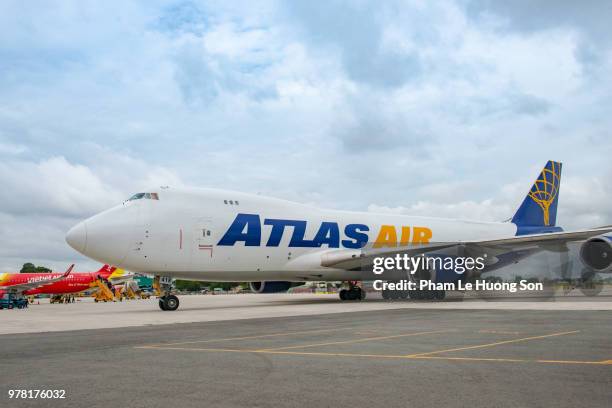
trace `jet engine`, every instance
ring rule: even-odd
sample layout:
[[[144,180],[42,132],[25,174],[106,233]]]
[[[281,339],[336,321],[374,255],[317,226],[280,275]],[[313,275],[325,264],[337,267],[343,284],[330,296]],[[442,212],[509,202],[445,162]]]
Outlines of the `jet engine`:
[[[293,286],[293,282],[281,281],[262,281],[258,282],[250,282],[249,286],[252,291],[256,293],[277,293],[286,292]]]
[[[606,273],[612,272],[612,237],[602,235],[591,238],[583,243],[580,249],[580,259],[586,266],[597,272]]]

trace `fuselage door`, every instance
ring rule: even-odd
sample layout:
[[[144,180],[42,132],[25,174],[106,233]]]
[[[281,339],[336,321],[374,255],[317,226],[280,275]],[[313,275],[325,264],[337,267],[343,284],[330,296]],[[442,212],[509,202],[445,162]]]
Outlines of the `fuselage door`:
[[[195,219],[194,225],[193,236],[192,260],[194,266],[210,264],[214,254],[214,237],[212,219],[209,217],[201,217]]]

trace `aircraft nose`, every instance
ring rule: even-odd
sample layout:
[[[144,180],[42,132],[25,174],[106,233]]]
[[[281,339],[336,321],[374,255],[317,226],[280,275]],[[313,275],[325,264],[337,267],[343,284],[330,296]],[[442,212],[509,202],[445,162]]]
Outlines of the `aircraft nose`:
[[[91,217],[73,227],[66,235],[66,241],[70,246],[85,256],[110,265],[121,266],[127,255],[129,250],[134,247],[136,241],[135,237],[136,229],[141,226],[141,213],[135,206],[127,206],[119,205]]]
[[[87,227],[86,222],[80,222],[69,230],[65,237],[66,241],[72,248],[81,253],[85,252],[87,245]]]

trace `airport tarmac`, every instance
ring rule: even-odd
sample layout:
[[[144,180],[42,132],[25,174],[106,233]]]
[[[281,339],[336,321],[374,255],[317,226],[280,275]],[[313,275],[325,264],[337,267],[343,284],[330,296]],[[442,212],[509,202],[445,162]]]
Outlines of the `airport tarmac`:
[[[466,406],[475,407],[608,407],[612,405],[612,312],[592,310],[516,310],[432,308],[389,308],[382,310],[296,316],[259,318],[138,327],[56,332],[37,334],[9,334],[0,336],[1,386],[0,405],[4,407],[39,406],[83,407],[116,406],[143,407],[346,407]],[[26,389],[66,389],[66,399],[50,403],[46,400],[16,401],[6,399],[9,388]],[[114,312],[107,319],[119,318]],[[153,302],[138,302],[152,307]],[[72,305],[57,305],[59,310]],[[28,311],[9,313],[27,315]]]
[[[50,304],[44,299],[25,310],[0,310],[0,334],[28,333],[141,326],[167,324],[277,317],[316,315],[350,312],[402,309],[430,309],[477,310],[482,309],[505,310],[603,310],[612,311],[612,294],[607,291],[600,296],[591,298],[582,296],[547,298],[529,298],[510,300],[475,299],[467,298],[461,302],[452,297],[444,302],[421,301],[388,301],[381,299],[379,294],[369,294],[365,301],[341,302],[336,295],[289,294],[201,295],[180,295],[181,304],[179,310],[172,312],[164,312],[159,309],[157,299],[141,300],[107,303],[94,303],[91,298],[81,298],[75,304]]]

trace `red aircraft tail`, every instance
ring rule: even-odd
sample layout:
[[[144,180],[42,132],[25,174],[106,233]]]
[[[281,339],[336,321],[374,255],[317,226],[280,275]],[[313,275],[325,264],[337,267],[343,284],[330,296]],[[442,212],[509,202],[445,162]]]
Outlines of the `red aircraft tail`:
[[[76,264],[71,264],[64,274],[63,275],[62,277],[65,278],[71,273],[75,265]]]
[[[99,275],[105,279],[109,279],[108,278],[116,269],[116,267],[106,264],[101,267],[101,269],[95,274]]]

